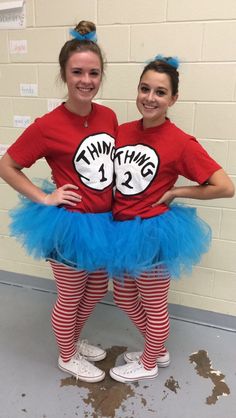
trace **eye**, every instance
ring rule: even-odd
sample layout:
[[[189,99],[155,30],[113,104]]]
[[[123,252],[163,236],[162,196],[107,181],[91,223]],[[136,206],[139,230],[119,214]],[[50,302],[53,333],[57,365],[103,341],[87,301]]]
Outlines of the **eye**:
[[[90,72],[90,75],[94,77],[99,77],[100,75],[100,71],[96,70],[94,70]]]
[[[147,93],[149,90],[149,88],[145,86],[140,86],[140,91],[143,93]]]
[[[157,96],[161,97],[165,95],[167,93],[163,90],[157,90],[156,92]]]
[[[71,73],[76,74],[81,74],[82,71],[79,69],[75,69],[71,71],[73,72]]]

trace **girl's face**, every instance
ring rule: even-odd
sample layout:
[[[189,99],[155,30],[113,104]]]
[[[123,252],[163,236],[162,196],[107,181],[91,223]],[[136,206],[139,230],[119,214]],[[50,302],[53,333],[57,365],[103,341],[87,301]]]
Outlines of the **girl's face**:
[[[172,91],[170,79],[168,75],[164,73],[159,73],[153,70],[148,70],[143,76],[139,84],[138,89],[138,93],[136,101],[137,107],[139,111],[143,117],[143,127],[146,128],[158,126],[165,121],[166,115],[168,108],[174,104],[177,99],[178,95],[174,96],[172,95]]]
[[[67,103],[69,107],[72,111],[78,112],[78,105],[81,114],[91,110],[91,102],[94,97],[97,93],[99,89],[101,83],[102,77],[102,72],[100,60],[98,56],[94,52],[88,51],[82,52],[76,52],[71,55],[68,60],[66,66],[65,70],[65,74],[68,91],[68,98]]]

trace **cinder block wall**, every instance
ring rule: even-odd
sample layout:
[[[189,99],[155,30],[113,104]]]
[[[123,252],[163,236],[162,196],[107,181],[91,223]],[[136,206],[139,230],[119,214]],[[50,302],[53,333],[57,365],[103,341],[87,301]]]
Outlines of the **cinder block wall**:
[[[56,0],[26,0],[26,28],[18,30],[0,30],[0,148],[13,142],[23,130],[16,123],[16,116],[27,116],[32,122],[36,116],[46,113],[54,103],[53,99],[63,100],[65,89],[57,80],[58,70],[57,58],[62,44],[69,38],[68,29],[81,19],[93,20],[97,25],[98,38],[107,58],[106,76],[97,99],[115,110],[121,123],[139,117],[135,104],[136,89],[139,76],[145,62],[159,53],[179,56],[182,63],[180,70],[180,95],[179,100],[168,116],[183,129],[196,136],[209,152],[226,170],[236,183],[236,42],[236,0],[145,0],[69,0],[65,2]],[[212,201],[188,202],[197,205],[200,214],[212,227],[214,237],[211,249],[190,277],[171,283],[170,302],[236,316],[236,198]],[[23,249],[8,234],[8,210],[17,203],[16,193],[0,180],[0,270],[26,274],[46,278],[52,278],[47,263],[34,261],[26,255]],[[44,161],[40,161],[27,173],[32,177],[50,177],[50,173]],[[23,53],[11,53],[9,41],[22,40],[27,41],[27,51]],[[21,89],[21,84],[36,84],[38,91],[36,97],[26,97]]]

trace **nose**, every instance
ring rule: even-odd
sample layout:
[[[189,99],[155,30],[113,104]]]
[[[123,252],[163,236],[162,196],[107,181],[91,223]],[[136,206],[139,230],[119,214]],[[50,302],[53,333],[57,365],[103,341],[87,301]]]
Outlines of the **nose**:
[[[154,99],[154,91],[150,90],[147,96],[147,98],[149,101],[153,101]]]
[[[85,83],[90,83],[90,77],[89,73],[83,73],[81,76],[81,81]]]

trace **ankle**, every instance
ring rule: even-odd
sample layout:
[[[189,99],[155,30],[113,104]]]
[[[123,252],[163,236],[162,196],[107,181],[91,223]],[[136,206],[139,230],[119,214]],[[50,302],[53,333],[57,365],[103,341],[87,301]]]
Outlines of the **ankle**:
[[[60,356],[60,357],[64,363],[68,363],[76,354],[76,352],[72,355],[70,355],[70,357],[62,355],[61,353]]]
[[[145,370],[149,371],[153,369],[157,366],[157,362],[155,361],[152,363],[148,362],[148,363],[141,358],[139,359],[141,360],[139,360],[142,365],[143,366]]]

